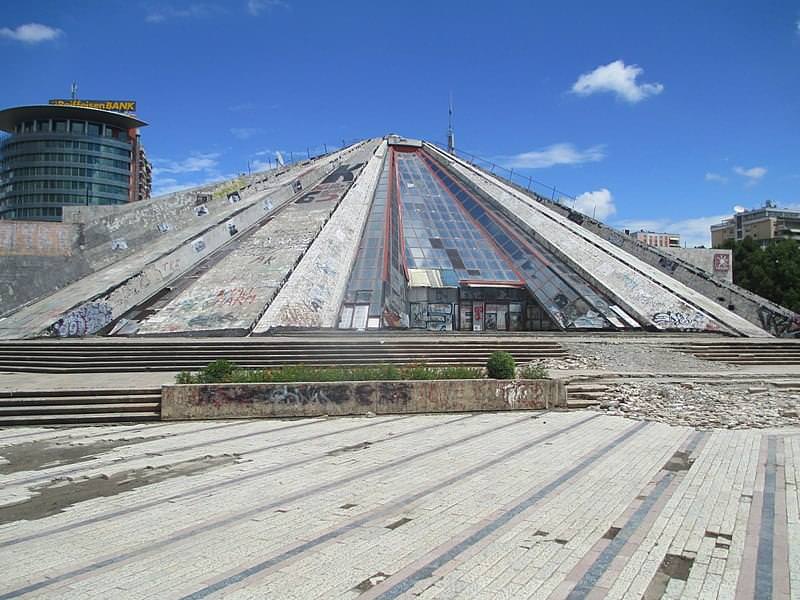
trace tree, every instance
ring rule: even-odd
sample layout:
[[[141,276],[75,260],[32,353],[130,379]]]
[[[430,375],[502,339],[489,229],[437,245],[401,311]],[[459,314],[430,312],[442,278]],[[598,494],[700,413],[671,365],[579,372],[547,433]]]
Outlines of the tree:
[[[800,243],[794,240],[775,240],[763,248],[750,237],[738,241],[728,241],[722,246],[733,250],[733,269],[734,283],[795,312],[800,312]]]

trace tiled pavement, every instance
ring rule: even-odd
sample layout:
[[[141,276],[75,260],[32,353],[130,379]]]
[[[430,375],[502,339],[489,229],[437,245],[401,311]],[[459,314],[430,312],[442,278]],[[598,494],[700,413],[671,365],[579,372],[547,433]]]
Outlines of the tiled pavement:
[[[703,432],[582,412],[549,412],[276,421],[208,422],[52,429],[0,429],[0,456],[19,456],[14,446],[35,441],[30,452],[46,451],[48,445],[88,445],[117,440],[68,463],[30,464],[25,471],[0,463],[0,556],[0,597],[93,598],[499,598],[800,598],[800,521],[797,482],[800,471],[800,432],[752,430]],[[80,501],[52,515],[34,514],[31,520],[14,520],[10,502],[30,502],[39,492],[58,501],[59,491],[116,480],[118,489]],[[131,490],[125,484],[147,473],[161,474]],[[188,476],[183,466],[201,465]]]

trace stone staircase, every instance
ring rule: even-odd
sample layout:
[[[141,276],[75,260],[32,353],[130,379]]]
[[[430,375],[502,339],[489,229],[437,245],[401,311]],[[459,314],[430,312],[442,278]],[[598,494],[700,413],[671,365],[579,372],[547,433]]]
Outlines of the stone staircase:
[[[267,338],[247,338],[243,340],[195,339],[116,341],[36,341],[0,342],[0,371],[42,373],[79,373],[199,370],[217,359],[227,359],[244,368],[269,368],[289,365],[326,366],[352,366],[386,364],[398,365],[422,363],[434,366],[455,365],[483,367],[492,351],[503,350],[512,354],[519,365],[543,358],[564,358],[568,353],[558,342],[523,338],[506,340],[452,337],[408,338],[399,335],[378,337],[353,335],[339,338],[327,338],[310,335],[288,340],[271,340]]]
[[[566,387],[567,395],[567,407],[573,409],[579,409],[591,407],[599,405],[603,395],[608,389],[607,385],[600,383],[594,383],[590,381],[578,381],[568,383]]]
[[[8,391],[0,391],[0,427],[14,425],[85,424],[111,422],[130,422],[155,421],[160,419],[161,393],[160,388],[141,389]]]

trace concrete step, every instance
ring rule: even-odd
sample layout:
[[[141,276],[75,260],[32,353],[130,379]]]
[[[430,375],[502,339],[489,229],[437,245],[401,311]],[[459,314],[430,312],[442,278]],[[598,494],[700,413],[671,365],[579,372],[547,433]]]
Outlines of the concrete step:
[[[606,384],[587,382],[573,382],[566,385],[567,399],[567,407],[577,409],[598,406],[608,388]]]
[[[599,401],[580,399],[573,399],[567,398],[567,408],[574,409],[583,409],[597,406],[599,405]]]
[[[124,389],[102,388],[97,388],[95,389],[66,389],[44,390],[0,390],[0,400],[11,398],[18,398],[22,399],[27,398],[54,398],[61,397],[66,398],[107,397],[150,396],[161,397],[161,388]]]
[[[0,417],[0,427],[18,425],[40,425],[63,424],[110,423],[156,421],[160,420],[160,413],[153,411],[144,411],[142,412],[118,412],[77,414],[54,413],[45,415],[32,415],[4,416]]]
[[[141,395],[116,396],[97,395],[99,396],[49,397],[27,398],[0,398],[0,409],[14,407],[59,406],[86,405],[112,405],[116,406],[137,405],[143,403],[159,403],[161,395]]]
[[[571,383],[566,387],[570,394],[591,394],[597,392],[605,392],[609,387],[601,384],[582,384],[578,385]]]
[[[59,405],[13,406],[0,406],[0,423],[5,416],[48,415],[100,414],[137,413],[148,413],[159,414],[160,402],[117,404],[81,404]]]
[[[142,390],[126,389],[93,390],[79,389],[4,391],[0,397],[0,426],[28,424],[67,424],[105,422],[124,422],[160,419],[161,393],[160,388],[147,388]]]

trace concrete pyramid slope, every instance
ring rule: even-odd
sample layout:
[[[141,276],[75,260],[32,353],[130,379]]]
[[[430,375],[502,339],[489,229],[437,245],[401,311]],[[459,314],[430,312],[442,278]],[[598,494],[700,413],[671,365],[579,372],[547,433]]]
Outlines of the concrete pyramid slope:
[[[529,202],[522,194],[504,182],[482,173],[467,163],[429,146],[432,152],[436,153],[477,190],[490,197],[503,209],[514,216],[535,236],[541,239],[568,264],[580,271],[585,278],[600,287],[644,324],[663,330],[685,330],[720,331],[752,336],[770,335],[763,330],[677,281],[543,205]]]
[[[269,305],[265,313],[253,330],[254,335],[264,333],[275,327],[287,327],[334,328],[338,322],[339,311],[344,295],[350,266],[355,258],[359,240],[370,206],[370,201],[385,158],[386,146],[385,141],[370,158],[359,179],[350,187],[330,221],[313,243],[293,272],[277,299]]]
[[[187,335],[205,334],[222,335],[243,335],[248,333],[267,307],[295,265],[319,233],[372,154],[377,143],[369,143],[340,162],[335,170],[314,186],[303,190],[293,199],[274,211],[270,219],[229,254],[156,314],[146,319],[139,328],[138,334],[164,334]]]
[[[287,169],[257,188],[246,190],[237,202],[224,201],[214,208],[204,205],[205,211],[184,227],[167,233],[162,238],[131,255],[15,312],[0,322],[0,339],[14,339],[39,336],[78,337],[92,334],[108,328],[134,308],[166,290],[178,278],[217,251],[234,242],[249,229],[296,195],[296,189],[315,185],[337,168],[339,161],[363,145],[357,145]]]
[[[223,336],[266,335],[286,330],[408,330],[478,332],[569,331],[657,331],[704,332],[753,337],[770,336],[752,317],[752,306],[745,318],[605,238],[571,219],[559,208],[427,142],[392,135],[364,141],[284,171],[229,204],[217,206],[156,242],[0,321],[0,337],[78,336],[109,332],[121,335]]]

